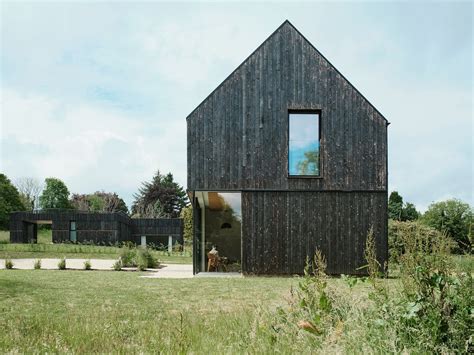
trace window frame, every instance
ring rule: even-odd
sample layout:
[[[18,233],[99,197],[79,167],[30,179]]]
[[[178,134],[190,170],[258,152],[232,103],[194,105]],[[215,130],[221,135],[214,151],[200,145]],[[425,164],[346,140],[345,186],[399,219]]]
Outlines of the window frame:
[[[69,241],[75,243],[77,242],[77,221],[75,220],[70,220],[69,223]],[[74,239],[76,240],[72,240],[72,236],[74,233],[75,238]],[[72,227],[73,223],[74,225],[74,230]]]
[[[301,179],[299,178],[308,179],[322,179],[323,165],[322,153],[323,149],[322,142],[322,131],[321,127],[322,119],[322,109],[287,109],[287,155],[286,159],[287,167],[287,178],[292,179]],[[319,157],[319,175],[290,175],[290,161],[289,163],[290,156],[290,114],[318,114],[318,129]]]

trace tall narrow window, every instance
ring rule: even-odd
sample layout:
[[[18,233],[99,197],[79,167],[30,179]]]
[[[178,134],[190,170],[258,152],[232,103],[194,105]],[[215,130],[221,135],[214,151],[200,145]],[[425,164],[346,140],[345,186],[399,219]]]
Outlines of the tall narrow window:
[[[290,176],[320,176],[320,114],[316,112],[289,112],[289,140],[288,167]]]
[[[76,242],[77,240],[76,222],[74,221],[70,221],[70,241],[72,242]]]

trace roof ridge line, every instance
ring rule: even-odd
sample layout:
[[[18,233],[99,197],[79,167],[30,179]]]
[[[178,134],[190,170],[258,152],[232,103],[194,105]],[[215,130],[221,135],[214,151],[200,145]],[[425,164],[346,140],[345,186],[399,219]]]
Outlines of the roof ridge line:
[[[288,20],[284,21],[286,22],[306,41],[324,60],[343,78],[361,97],[380,115],[386,122],[388,126],[390,123],[380,111],[356,88],[354,84],[353,84],[338,70],[336,66],[331,63],[302,33]]]
[[[249,55],[227,76],[222,82],[203,99],[191,112],[187,115],[186,120],[209,98],[239,69],[247,62],[250,57],[254,54],[276,33],[287,23],[291,25],[294,29],[294,27],[287,19],[276,29]]]
[[[352,87],[385,121],[388,127],[390,123],[382,113],[351,83],[323,54],[287,19],[276,29],[249,55],[212,91],[187,115],[186,120],[206,101],[240,68],[249,60],[251,56],[257,52],[264,44],[286,24],[290,25],[316,52]]]

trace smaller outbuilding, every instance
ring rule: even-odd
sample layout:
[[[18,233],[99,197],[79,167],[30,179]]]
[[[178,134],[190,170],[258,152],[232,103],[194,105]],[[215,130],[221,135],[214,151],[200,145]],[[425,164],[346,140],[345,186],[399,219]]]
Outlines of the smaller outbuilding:
[[[15,212],[10,214],[10,243],[36,243],[38,225],[45,224],[51,225],[53,243],[90,243],[106,245],[117,244],[123,242],[131,242],[141,245],[151,244],[167,246],[178,244],[183,244],[183,221],[179,218],[131,218],[123,212],[91,212],[63,209],[50,209],[46,210],[23,212]]]

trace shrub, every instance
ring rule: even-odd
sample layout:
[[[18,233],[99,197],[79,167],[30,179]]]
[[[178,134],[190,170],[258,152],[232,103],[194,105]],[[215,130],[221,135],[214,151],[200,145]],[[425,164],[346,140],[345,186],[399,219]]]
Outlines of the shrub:
[[[122,269],[123,263],[122,265],[122,261],[120,258],[114,263],[113,267],[115,271],[121,271]]]
[[[90,260],[86,260],[84,263],[84,270],[91,270],[91,264]]]
[[[34,269],[41,269],[41,259],[36,259],[34,263]]]
[[[150,250],[148,248],[146,249],[139,249],[137,253],[137,266],[141,265],[139,264],[145,265],[145,268],[156,268],[160,265],[156,257],[154,257]]]
[[[137,261],[137,265],[136,265],[138,270],[143,271],[147,269],[148,265],[147,261],[144,257],[140,256]]]
[[[128,244],[126,244],[123,249],[120,258],[123,267],[137,267],[141,270],[148,268],[154,268],[158,267],[159,263],[152,253],[150,248],[137,248]]]
[[[133,248],[127,245],[126,247],[125,245],[121,253],[120,258],[123,266],[127,267],[136,266],[137,253],[137,249],[134,247]]]
[[[396,338],[396,352],[435,353],[466,353],[472,350],[473,339],[470,331],[474,312],[472,308],[474,297],[473,279],[471,273],[456,273],[451,265],[449,252],[454,243],[447,235],[418,224],[398,223],[396,235],[400,244],[398,259],[400,265],[401,293],[399,298],[388,297],[388,291],[383,287],[375,288],[369,296],[375,303],[375,310],[371,317],[366,317],[375,329],[377,322],[385,327],[394,330]]]
[[[8,269],[13,269],[14,264],[10,258],[6,258],[5,261],[5,268]]]
[[[65,270],[66,268],[66,258],[64,257],[62,258],[61,258],[58,264],[58,269],[61,270]]]
[[[325,272],[326,266],[326,261],[319,249],[315,254],[313,260],[307,259],[304,271],[304,275],[300,280],[296,289],[292,292],[292,296],[289,300],[289,309],[279,308],[276,323],[270,327],[276,332],[273,336],[284,342],[291,342],[302,337],[308,342],[310,347],[320,348],[325,340],[334,329],[340,329],[347,313],[347,304],[343,302],[339,295],[328,288],[328,278]]]
[[[401,256],[407,252],[405,251],[411,251],[411,253],[431,253],[431,250],[434,245],[441,245],[443,238],[446,246],[451,247],[455,246],[454,241],[448,236],[434,229],[419,222],[404,222],[389,220],[388,229],[388,240],[390,261],[393,262],[398,263]]]

